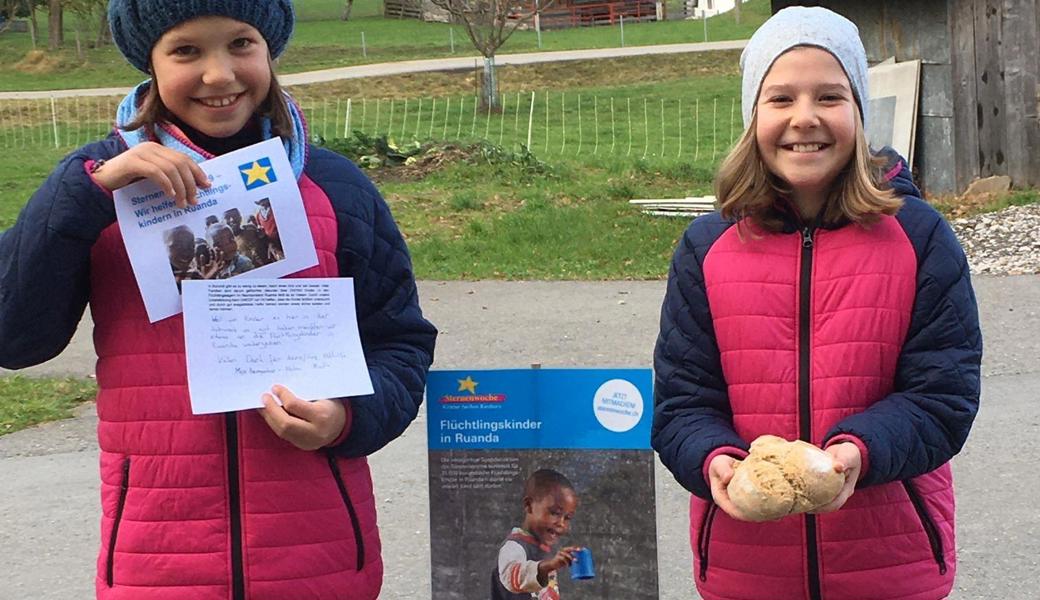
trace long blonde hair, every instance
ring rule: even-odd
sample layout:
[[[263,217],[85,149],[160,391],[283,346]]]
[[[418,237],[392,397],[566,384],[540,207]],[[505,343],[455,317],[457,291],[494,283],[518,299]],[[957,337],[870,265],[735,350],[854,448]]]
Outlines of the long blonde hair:
[[[789,195],[791,191],[784,182],[770,171],[760,155],[756,138],[757,110],[752,113],[751,122],[722,163],[715,179],[716,198],[723,217],[737,221],[747,218],[754,225],[768,231],[780,231],[783,226],[783,212],[777,208],[777,201]],[[883,170],[887,163],[886,158],[872,155],[866,140],[858,106],[855,110],[856,131],[854,152],[848,163],[836,177],[830,188],[818,219],[821,224],[836,224],[848,221],[859,224],[869,224],[877,221],[881,214],[894,215],[904,203],[883,180]]]

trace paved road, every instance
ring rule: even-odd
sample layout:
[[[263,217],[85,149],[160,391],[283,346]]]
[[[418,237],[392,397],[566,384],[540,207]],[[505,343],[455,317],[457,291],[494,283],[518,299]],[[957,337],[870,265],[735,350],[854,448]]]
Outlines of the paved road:
[[[636,56],[741,49],[746,45],[747,40],[708,42],[562,51],[507,54],[496,55],[496,64],[501,66]],[[478,56],[447,58],[379,63],[306,72],[279,76],[279,80],[283,85],[290,86],[318,83],[338,80],[437,71],[470,70],[483,59]],[[45,91],[22,91],[0,92],[0,100],[126,95],[130,90],[129,86],[109,88],[76,89]]]
[[[1040,436],[1040,360],[1040,275],[1002,278],[976,278],[986,343],[983,406],[966,448],[953,464],[958,484],[960,569],[953,600],[1035,600],[1040,571],[1040,512],[1035,508],[1040,492],[1035,445]],[[419,287],[425,311],[441,329],[436,368],[517,367],[539,362],[547,366],[648,366],[656,329],[663,282],[450,282],[422,282]],[[0,585],[0,600],[79,600],[93,597],[92,578],[97,542],[97,457],[94,445],[96,419],[89,405],[79,417],[0,438],[0,554],[6,562]],[[372,457],[387,571],[383,597],[395,600],[430,600],[425,419],[422,415],[406,434]],[[686,515],[687,495],[658,464],[658,526],[661,599],[674,600],[693,598]],[[83,374],[91,370],[88,323],[68,352],[41,371]]]

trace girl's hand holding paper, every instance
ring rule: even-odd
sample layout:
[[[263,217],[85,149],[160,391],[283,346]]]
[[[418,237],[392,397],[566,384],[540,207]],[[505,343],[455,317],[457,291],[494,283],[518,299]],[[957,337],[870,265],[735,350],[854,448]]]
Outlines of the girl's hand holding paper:
[[[303,450],[316,450],[327,446],[341,436],[346,425],[347,411],[342,401],[325,399],[313,401],[309,401],[298,398],[292,391],[282,385],[274,385],[271,393],[262,395],[264,407],[258,410],[276,435]]]
[[[147,179],[159,187],[180,208],[197,203],[197,187],[210,188],[209,179],[197,163],[188,156],[175,150],[154,142],[144,142],[99,165],[96,164],[92,175],[97,182],[108,190],[113,191],[141,179]]]

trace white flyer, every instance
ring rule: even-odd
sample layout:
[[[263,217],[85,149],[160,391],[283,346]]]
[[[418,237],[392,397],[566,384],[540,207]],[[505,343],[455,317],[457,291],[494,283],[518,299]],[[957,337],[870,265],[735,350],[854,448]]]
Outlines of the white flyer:
[[[199,164],[210,180],[211,188],[198,188],[197,204],[181,209],[156,185],[146,179],[114,191],[117,219],[150,321],[154,322],[180,313],[182,309],[180,290],[184,281],[235,278],[278,278],[316,265],[318,260],[297,182],[280,139],[274,138]]]
[[[339,398],[371,394],[373,389],[361,344],[355,308],[353,278],[337,278],[262,280],[240,278],[231,280],[184,280],[184,327],[189,391],[193,414],[226,412],[262,407],[261,395],[270,391],[273,385],[281,383],[302,399]]]

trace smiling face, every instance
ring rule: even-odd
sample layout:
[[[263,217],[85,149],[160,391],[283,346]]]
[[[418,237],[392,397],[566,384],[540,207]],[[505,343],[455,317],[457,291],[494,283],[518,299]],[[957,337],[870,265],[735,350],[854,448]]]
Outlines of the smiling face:
[[[267,45],[261,34],[252,26],[226,17],[206,16],[184,22],[166,32],[151,51],[151,63],[155,84],[162,102],[172,113],[189,126],[210,137],[228,137],[240,131],[252,117],[268,95],[272,77]]]
[[[853,156],[858,116],[855,99],[848,78],[837,59],[827,51],[811,47],[797,47],[780,56],[774,63],[763,80],[756,107],[757,114],[755,135],[759,152],[769,171],[787,183],[792,191],[792,199],[798,206],[803,216],[814,216],[824,204],[831,185]]]
[[[195,255],[195,238],[193,233],[186,227],[181,226],[172,231],[169,238],[168,246],[168,250],[170,261],[177,269],[182,270],[187,269]]]
[[[557,485],[539,498],[524,497],[525,516],[523,528],[530,533],[541,543],[552,547],[569,531],[571,522],[578,505],[578,498],[572,489]]]

